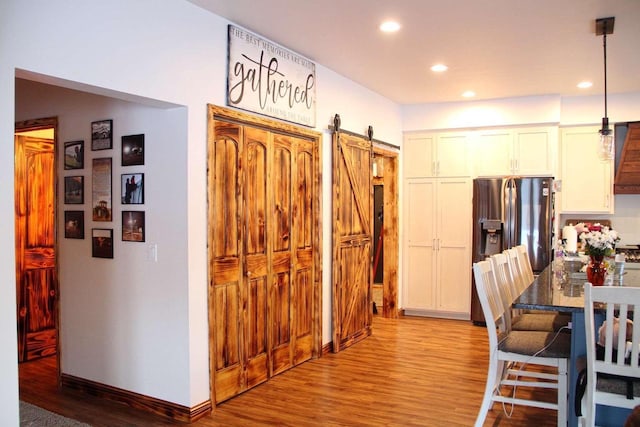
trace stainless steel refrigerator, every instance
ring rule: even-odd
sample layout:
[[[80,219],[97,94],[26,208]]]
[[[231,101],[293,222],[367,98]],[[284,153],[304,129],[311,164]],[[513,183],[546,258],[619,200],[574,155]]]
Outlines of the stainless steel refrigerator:
[[[472,262],[482,261],[491,255],[518,245],[526,245],[534,273],[538,273],[546,267],[552,258],[553,222],[553,194],[552,189],[553,177],[505,177],[503,178],[478,178],[473,181],[473,223]],[[472,281],[471,320],[477,324],[484,324],[484,318],[474,283]]]

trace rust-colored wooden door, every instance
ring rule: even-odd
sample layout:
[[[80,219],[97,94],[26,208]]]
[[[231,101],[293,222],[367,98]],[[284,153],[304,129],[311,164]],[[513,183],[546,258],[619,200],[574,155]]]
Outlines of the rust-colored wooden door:
[[[300,138],[295,138],[293,153],[294,157],[293,176],[293,223],[292,242],[294,259],[292,267],[293,281],[293,305],[293,364],[296,365],[311,358],[314,350],[314,282],[315,266],[314,261],[317,255],[316,240],[314,233],[316,227],[314,215],[318,208],[313,193],[316,170],[319,170],[313,142]]]
[[[313,356],[313,277],[314,273],[313,196],[314,151],[311,142],[305,139],[231,121],[215,120],[210,131],[214,136],[209,145],[209,228],[211,295],[213,317],[210,315],[213,346],[213,366],[215,401],[221,402]]]
[[[333,350],[337,352],[371,335],[372,309],[371,295],[372,279],[372,249],[373,197],[371,164],[372,158],[372,146],[370,141],[361,137],[335,132],[333,136],[333,332]]]
[[[265,380],[268,375],[267,342],[267,251],[265,230],[266,214],[266,136],[259,131],[249,131],[247,136],[243,127],[235,123],[215,122],[215,142],[209,146],[210,178],[209,182],[210,212],[209,234],[211,291],[214,309],[211,325],[213,340],[215,387],[215,401],[220,402]]]
[[[56,288],[55,235],[55,153],[53,140],[16,135],[15,140],[15,222],[16,244],[16,287],[18,314],[18,358],[20,362],[54,354],[56,350]]]

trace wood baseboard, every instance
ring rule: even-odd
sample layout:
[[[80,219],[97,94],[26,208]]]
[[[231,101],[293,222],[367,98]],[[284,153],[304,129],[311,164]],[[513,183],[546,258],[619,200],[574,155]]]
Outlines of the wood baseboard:
[[[333,342],[331,341],[322,346],[322,355],[325,355],[333,352]]]
[[[66,374],[61,374],[61,386],[80,391],[91,395],[116,401],[137,409],[148,411],[167,418],[181,422],[192,423],[212,412],[212,405],[210,399],[191,408],[140,394],[80,378]]]

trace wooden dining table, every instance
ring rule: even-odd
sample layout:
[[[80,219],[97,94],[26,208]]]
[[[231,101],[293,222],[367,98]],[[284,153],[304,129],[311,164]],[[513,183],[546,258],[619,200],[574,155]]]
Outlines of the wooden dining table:
[[[584,285],[587,281],[585,272],[575,271],[575,264],[555,261],[546,267],[514,302],[513,307],[519,309],[524,309],[565,312],[572,314],[571,331],[571,355],[569,371],[569,380],[568,425],[572,427],[578,425],[578,420],[575,414],[575,404],[577,369],[577,360],[586,357],[586,339],[584,321]],[[598,405],[596,413],[596,425],[623,425],[626,418],[630,412],[629,410]],[[629,286],[640,287],[640,269],[631,269],[627,268],[622,275],[612,274],[605,280],[605,285],[612,286]]]

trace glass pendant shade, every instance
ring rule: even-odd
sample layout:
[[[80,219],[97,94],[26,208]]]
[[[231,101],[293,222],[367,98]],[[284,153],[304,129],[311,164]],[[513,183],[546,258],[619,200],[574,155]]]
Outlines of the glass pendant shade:
[[[613,134],[609,126],[608,116],[602,119],[602,127],[599,131],[600,141],[599,139],[598,151],[599,157],[604,161],[610,160],[614,158],[614,143]]]
[[[600,131],[599,154],[600,158],[604,161],[613,159],[614,155],[614,141],[613,136],[610,129],[601,129]]]

